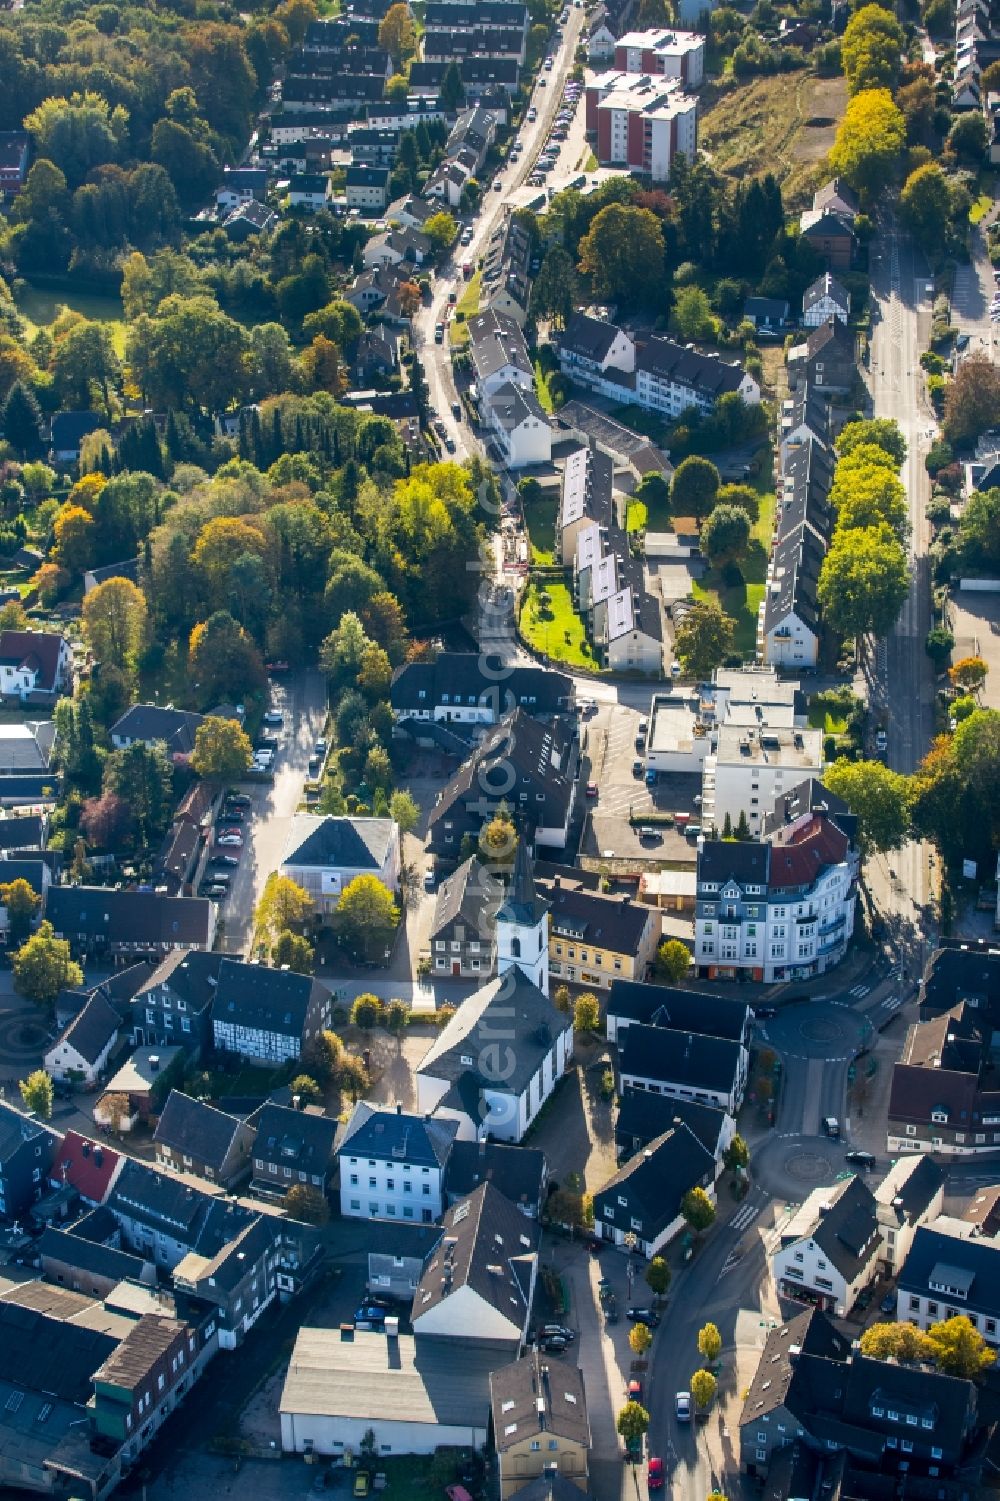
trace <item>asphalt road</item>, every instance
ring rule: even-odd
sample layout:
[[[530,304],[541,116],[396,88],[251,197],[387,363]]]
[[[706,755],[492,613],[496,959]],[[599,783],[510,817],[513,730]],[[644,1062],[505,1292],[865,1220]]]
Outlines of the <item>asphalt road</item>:
[[[240,853],[240,861],[220,917],[221,939],[218,945],[232,952],[246,953],[251,939],[253,911],[269,875],[278,869],[288,841],[292,817],[300,801],[316,739],[322,734],[326,711],[326,688],[323,674],[311,670],[271,680],[271,705],[285,713],[285,724],[276,734],[279,742],[272,783],[247,783],[242,789],[253,799],[252,815],[247,822],[244,847]]]
[[[435,323],[447,321],[450,312],[449,293],[454,291],[460,299],[465,285],[461,269],[463,261],[477,262],[508,205],[508,200],[531,173],[561,99],[564,83],[573,63],[576,44],[584,25],[585,11],[571,6],[558,50],[553,50],[554,69],[540,75],[546,83],[537,83],[529,103],[539,111],[535,122],[524,122],[518,134],[524,148],[516,166],[507,166],[500,176],[501,190],[496,192],[491,184],[484,192],[480,211],[473,221],[475,235],[469,246],[457,246],[434,280],[431,303],[421,307],[413,321],[413,341],[425,370],[431,406],[436,410],[456,444],[455,461],[461,461],[481,452],[481,446],[465,421],[456,421],[450,408],[457,399],[448,340],[439,346],[434,340]]]

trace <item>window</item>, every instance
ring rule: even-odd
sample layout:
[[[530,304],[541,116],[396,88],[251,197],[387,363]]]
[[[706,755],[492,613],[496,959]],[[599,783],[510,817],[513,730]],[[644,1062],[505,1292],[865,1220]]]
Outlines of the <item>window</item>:
[[[350,1186],[354,1187],[358,1186],[358,1174],[350,1174]]]
[[[536,1440],[531,1442],[530,1447],[531,1451],[535,1452],[539,1451],[541,1446],[540,1441]]]
[[[766,1448],[758,1448],[756,1451],[756,1459],[759,1461],[767,1461],[767,1452]]]
[[[943,1450],[938,1447],[932,1447],[931,1452],[931,1456],[933,1459],[940,1460],[943,1456]]]

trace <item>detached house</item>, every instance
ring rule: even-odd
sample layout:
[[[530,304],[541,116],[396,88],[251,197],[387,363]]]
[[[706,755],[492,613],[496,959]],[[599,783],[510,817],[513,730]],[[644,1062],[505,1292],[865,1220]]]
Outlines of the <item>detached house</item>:
[[[772,1255],[772,1271],[778,1292],[784,1297],[806,1298],[841,1318],[849,1314],[861,1293],[878,1277],[882,1245],[875,1197],[861,1178],[854,1177],[815,1189],[782,1227],[779,1249]]]
[[[309,893],[320,912],[327,914],[336,909],[343,889],[359,875],[375,876],[393,896],[398,892],[400,877],[400,844],[399,827],[392,819],[303,814],[293,817],[289,842],[282,860],[281,872],[300,885]]]
[[[70,688],[72,680],[72,651],[67,639],[60,634],[25,630],[0,630],[0,694],[5,698],[16,698],[23,702],[38,701],[37,695],[54,696]]]
[[[200,714],[152,704],[137,704],[130,707],[116,722],[110,732],[114,749],[124,749],[137,742],[151,748],[159,743],[164,745],[171,760],[178,764],[187,764],[194,749],[196,734],[204,719]]]
[[[430,1224],[440,1218],[443,1208],[443,1176],[459,1124],[453,1120],[428,1118],[403,1111],[398,1104],[394,1111],[359,1102],[345,1128],[338,1147],[341,1213],[345,1217],[409,1220]]]
[[[808,327],[818,327],[832,318],[836,318],[846,325],[850,315],[850,296],[845,287],[828,271],[810,285],[803,294],[802,323]]]
[[[224,168],[222,181],[215,193],[217,207],[220,212],[229,213],[243,203],[249,200],[265,201],[269,173],[265,169],[243,168]]]
[[[44,1066],[54,1079],[93,1087],[109,1059],[122,1027],[121,1015],[100,990],[95,990],[44,1056]]]

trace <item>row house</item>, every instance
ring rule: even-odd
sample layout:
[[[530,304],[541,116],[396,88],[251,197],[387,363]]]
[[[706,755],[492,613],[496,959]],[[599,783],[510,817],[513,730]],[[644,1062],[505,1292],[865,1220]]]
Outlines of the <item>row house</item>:
[[[916,1022],[908,1028],[901,1057],[894,1066],[888,1109],[887,1139],[889,1152],[930,1152],[952,1156],[967,1156],[996,1152],[1000,1146],[1000,1091],[996,1084],[993,1024],[964,1001],[926,1021]]]
[[[527,316],[531,284],[530,269],[532,254],[531,240],[524,226],[512,215],[507,215],[490,236],[483,255],[480,268],[480,311],[493,311],[508,315],[523,328]]]
[[[633,1156],[594,1194],[594,1232],[600,1239],[621,1248],[633,1248],[649,1260],[683,1229],[685,1222],[681,1207],[685,1195],[694,1188],[702,1188],[714,1201],[717,1172],[714,1157],[687,1125],[677,1122]]]
[[[495,725],[501,718],[519,708],[533,717],[550,717],[570,706],[574,683],[568,675],[546,668],[508,665],[499,658],[472,652],[439,652],[434,661],[406,663],[395,671],[390,688],[390,703],[398,724],[410,723],[413,730],[421,723],[435,722],[474,728]]]

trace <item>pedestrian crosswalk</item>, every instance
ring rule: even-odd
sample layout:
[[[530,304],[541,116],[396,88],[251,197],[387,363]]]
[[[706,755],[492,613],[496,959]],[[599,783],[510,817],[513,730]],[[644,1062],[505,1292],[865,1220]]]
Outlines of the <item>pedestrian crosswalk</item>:
[[[740,1233],[750,1226],[760,1211],[760,1206],[744,1203],[737,1211],[730,1222],[731,1228]]]
[[[860,984],[853,987],[849,990],[848,994],[855,999],[861,999],[868,995],[872,987],[866,984]]]

